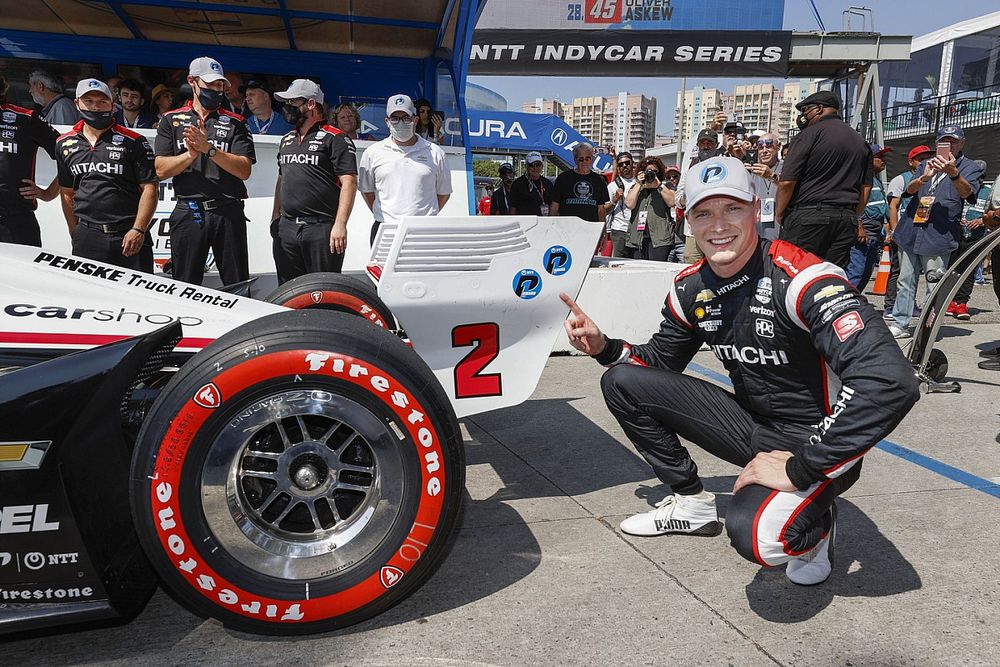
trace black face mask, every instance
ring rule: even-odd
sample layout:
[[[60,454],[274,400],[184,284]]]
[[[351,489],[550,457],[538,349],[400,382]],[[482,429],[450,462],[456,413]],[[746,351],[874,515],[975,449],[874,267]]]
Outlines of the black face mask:
[[[796,117],[796,124],[799,130],[803,130],[809,125],[810,121],[806,114],[802,113]]]
[[[98,111],[94,111],[80,110],[79,113],[84,122],[91,127],[98,130],[105,130],[114,124],[115,120],[113,111],[108,111],[104,112]]]
[[[198,94],[198,98],[199,102],[203,108],[209,111],[214,111],[221,107],[225,99],[225,95],[224,91],[220,91],[199,87]]]
[[[698,149],[698,161],[701,162],[716,156],[720,154],[720,150],[717,148],[710,149]]]
[[[300,109],[289,104],[285,104],[282,109],[282,117],[290,124],[297,127],[301,118],[301,114]]]

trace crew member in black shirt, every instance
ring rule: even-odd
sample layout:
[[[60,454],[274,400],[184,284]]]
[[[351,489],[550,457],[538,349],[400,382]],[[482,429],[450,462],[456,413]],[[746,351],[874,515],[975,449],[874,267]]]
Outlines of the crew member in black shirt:
[[[510,197],[514,180],[514,170],[512,164],[508,163],[502,163],[499,168],[499,172],[500,182],[495,189],[491,198],[490,215],[510,215],[511,202]]]
[[[245,181],[249,178],[255,158],[254,146],[242,116],[222,109],[227,83],[220,63],[209,57],[199,57],[191,62],[187,80],[194,94],[191,104],[164,114],[159,123],[154,148],[157,175],[163,180],[172,176],[176,205],[168,221],[174,279],[195,284],[202,284],[209,247],[212,251],[224,286],[249,279],[246,218],[243,201],[247,196]]]
[[[79,81],[76,91],[76,104],[82,119],[67,133],[59,137],[56,143],[56,161],[64,214],[71,231],[73,255],[150,273],[153,267],[152,245],[147,233],[156,206],[158,191],[152,150],[144,137],[116,123],[110,87],[98,80],[92,78]]]
[[[554,187],[553,200],[550,210],[552,216],[575,216],[588,221],[604,221],[606,216],[605,205],[610,199],[606,179],[591,170],[594,157],[594,147],[584,141],[573,147],[574,160],[577,167],[573,170],[564,172],[557,177]]]
[[[341,272],[347,241],[347,225],[357,190],[356,150],[352,140],[341,130],[325,124],[324,94],[317,84],[306,79],[296,79],[285,92],[276,93],[277,97],[285,101],[285,115],[295,128],[281,139],[277,156],[279,173],[275,191],[273,219],[277,219],[277,234],[273,248],[279,283],[312,272]]]
[[[541,154],[537,152],[531,152],[526,156],[527,170],[525,174],[515,180],[511,187],[510,194],[510,207],[509,214],[514,215],[524,215],[547,216],[552,202],[552,195],[554,187],[551,181],[542,175],[543,163]]]
[[[851,248],[859,237],[860,215],[867,203],[873,177],[871,154],[862,137],[838,116],[840,102],[831,91],[819,91],[804,99],[795,106],[801,113],[796,122],[802,131],[794,138],[782,167],[775,204],[776,216],[781,222],[780,238],[839,266],[847,267]]]
[[[0,171],[0,242],[16,243],[26,245],[41,246],[40,230],[34,211],[37,207],[36,199],[50,201],[58,195],[58,182],[54,179],[51,185],[44,189],[37,187],[34,181],[35,159],[38,147],[43,148],[49,156],[55,158],[55,143],[59,133],[34,111],[7,103],[6,96],[8,85],[6,78],[0,74]]]

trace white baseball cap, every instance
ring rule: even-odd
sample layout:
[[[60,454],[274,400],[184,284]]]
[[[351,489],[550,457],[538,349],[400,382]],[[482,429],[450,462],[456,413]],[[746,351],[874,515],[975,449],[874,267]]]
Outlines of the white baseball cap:
[[[398,94],[390,97],[387,102],[386,111],[386,116],[389,117],[395,112],[402,111],[411,116],[416,116],[416,111],[413,102],[409,96],[402,94]]]
[[[113,101],[113,97],[109,87],[103,82],[94,78],[88,78],[79,81],[76,87],[76,98],[78,99],[90,92],[100,92]]]
[[[526,164],[529,165],[533,164],[536,162],[543,162],[543,158],[539,152],[529,152],[526,157]]]
[[[698,203],[707,198],[717,196],[729,196],[745,202],[754,202],[754,193],[747,170],[742,161],[736,158],[718,156],[696,164],[690,167],[685,177],[686,208],[690,211],[694,209]]]
[[[325,97],[323,92],[318,84],[308,79],[296,79],[290,85],[287,90],[275,93],[275,97],[286,101],[294,99],[302,99],[313,100],[322,104],[324,101]]]
[[[216,60],[208,56],[205,56],[194,59],[190,64],[189,69],[189,75],[200,78],[203,82],[210,83],[225,78],[224,72],[220,63]]]

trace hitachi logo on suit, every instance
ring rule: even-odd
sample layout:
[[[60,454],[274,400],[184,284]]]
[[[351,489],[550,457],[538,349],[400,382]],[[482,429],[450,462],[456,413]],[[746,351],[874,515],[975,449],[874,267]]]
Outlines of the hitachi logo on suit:
[[[88,173],[95,172],[105,174],[112,174],[121,175],[124,173],[122,164],[117,164],[98,162],[100,163],[81,163],[70,165],[70,170],[73,175],[82,175]]]
[[[748,346],[741,347],[725,344],[712,345],[712,350],[718,359],[723,361],[734,360],[744,364],[755,365],[785,365],[789,363],[786,353],[781,350],[772,351]]]

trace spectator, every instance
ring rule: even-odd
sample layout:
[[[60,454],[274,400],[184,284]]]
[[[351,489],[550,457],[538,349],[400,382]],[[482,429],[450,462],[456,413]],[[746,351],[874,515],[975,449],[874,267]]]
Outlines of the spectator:
[[[684,148],[684,164],[682,164],[681,180],[679,184],[679,191],[683,191],[683,177],[690,165],[710,157],[707,153],[703,153],[699,160],[692,162],[693,158],[703,150],[704,142],[710,134],[714,142],[713,149],[718,147],[722,140],[721,134],[726,124],[727,116],[720,107],[715,114],[709,127],[702,129]]]
[[[726,115],[720,112],[715,115],[712,126],[700,131],[697,137],[696,150],[685,155],[686,166],[682,167],[681,176],[676,193],[677,206],[684,210],[686,204],[684,190],[684,176],[691,167],[696,164],[717,156],[725,155],[725,149],[719,146],[718,131],[722,130]],[[693,263],[703,258],[704,254],[697,245],[688,222],[685,220],[683,226],[685,241],[684,262]]]
[[[616,162],[617,174],[613,180],[608,186],[610,212],[609,225],[613,257],[633,257],[633,252],[626,245],[632,215],[632,211],[625,203],[625,195],[636,182],[635,175],[635,164],[633,156],[628,152],[621,152],[615,158]]]
[[[72,236],[73,255],[152,274],[153,253],[148,231],[156,206],[158,192],[153,153],[144,137],[116,124],[111,91],[105,83],[92,78],[82,80],[77,84],[76,95],[82,120],[69,132],[60,136],[56,145],[57,169],[64,213]]]
[[[863,293],[873,270],[880,257],[883,244],[883,229],[888,223],[888,204],[880,176],[885,170],[885,155],[892,149],[871,143],[870,149],[872,154],[873,178],[868,202],[860,217],[861,224],[858,231],[858,237],[851,249],[850,259],[846,272],[848,280],[859,292]]]
[[[50,201],[59,195],[58,179],[54,179],[47,188],[39,188],[34,181],[37,148],[42,148],[52,159],[56,157],[55,146],[59,133],[47,123],[34,111],[7,103],[6,95],[9,85],[5,76],[0,72],[0,113],[7,133],[5,141],[0,142],[0,242],[41,246],[40,229],[34,212],[37,207],[37,200]]]
[[[158,118],[144,109],[144,85],[136,79],[129,78],[120,80],[118,88],[118,99],[121,105],[115,110],[116,123],[127,128],[150,129],[154,128]]]
[[[870,153],[864,141],[856,131],[838,117],[840,102],[831,91],[819,91],[807,97],[795,106],[801,113],[797,120],[801,131],[792,144],[779,179],[775,214],[781,223],[780,238],[839,266],[847,267],[851,248],[858,236],[859,222],[858,217],[866,204],[872,178]]]
[[[373,141],[374,137],[371,134],[359,132],[362,123],[360,114],[357,108],[352,103],[344,103],[337,106],[333,111],[331,124],[342,131],[353,140]]]
[[[565,171],[558,176],[554,184],[553,201],[550,208],[552,216],[575,216],[588,221],[603,222],[606,218],[605,204],[609,201],[607,183],[603,177],[592,171],[594,156],[594,147],[585,141],[575,145],[572,150],[576,166],[574,170]]]
[[[676,207],[676,192],[679,188],[680,174],[680,170],[676,165],[671,165],[666,167],[665,180],[665,187],[675,193],[675,205],[670,212],[674,218],[674,245],[672,250],[668,255],[667,262],[684,263],[685,241],[683,211]]]
[[[1000,189],[995,182],[987,211],[983,215],[984,225],[991,231],[987,233],[996,234],[1000,232],[996,231],[1000,224]],[[980,369],[999,371],[1000,367],[1000,347],[995,346],[981,351],[979,355],[986,358],[978,364]],[[1000,246],[993,248],[990,257],[990,264],[992,273],[993,289],[998,302],[1000,304]]]
[[[478,215],[485,216],[490,215],[490,210],[493,191],[493,186],[488,184],[484,188],[484,195],[479,201],[477,209]]]
[[[781,168],[779,160],[780,143],[775,135],[770,133],[761,133],[755,141],[755,150],[750,151],[747,156],[754,161],[747,163],[751,184],[760,202],[757,228],[759,236],[771,240],[777,239],[779,230],[775,218],[775,201],[777,190],[777,183]]]
[[[249,115],[245,102],[243,80],[241,75],[237,73],[230,73],[225,77],[228,83],[225,90],[226,100],[223,105],[227,110],[245,117]]]
[[[153,89],[151,98],[150,110],[154,113],[158,120],[168,111],[172,109],[174,104],[175,96],[174,92],[163,83],[156,85]]]
[[[667,187],[665,176],[666,168],[658,157],[645,157],[639,163],[635,182],[630,188],[625,197],[625,205],[632,211],[626,245],[633,253],[634,258],[656,261],[668,261],[675,248],[675,226],[671,211],[675,201],[675,192]]]
[[[508,163],[502,163],[499,168],[500,183],[495,187],[490,206],[490,215],[510,215],[510,192],[512,184],[514,180],[514,170],[512,164]]]
[[[741,123],[735,121],[725,124],[723,131],[723,146],[726,155],[742,160],[745,156],[747,131]]]
[[[375,217],[370,237],[373,244],[381,222],[397,223],[404,216],[436,216],[449,199],[452,191],[451,176],[444,152],[440,147],[415,134],[416,110],[410,98],[402,94],[391,96],[387,103],[385,121],[390,133],[389,137],[370,146],[362,156],[359,168],[359,190]]]
[[[71,100],[62,93],[63,87],[57,78],[48,71],[38,69],[33,71],[29,75],[29,92],[35,104],[41,107],[40,117],[52,125],[74,125],[79,119],[79,113]]]
[[[510,215],[524,215],[545,216],[549,215],[554,187],[553,183],[543,175],[543,160],[541,154],[537,152],[529,152],[526,157],[526,173],[515,180],[511,187],[510,196]]]
[[[899,252],[894,240],[895,230],[898,224],[900,209],[905,211],[912,196],[906,193],[906,188],[921,163],[933,156],[933,151],[925,145],[920,145],[911,149],[908,154],[908,160],[909,170],[898,175],[890,182],[886,193],[889,207],[889,228],[887,236],[890,246],[891,269],[885,296],[883,319],[892,320],[892,311],[896,296],[898,286],[899,266]]]
[[[172,177],[176,204],[168,220],[173,277],[177,280],[200,285],[203,281],[208,252],[211,247],[223,284],[229,285],[247,280],[249,276],[247,230],[244,202],[248,195],[245,182],[249,177],[256,158],[254,145],[243,118],[224,109],[226,80],[221,64],[210,57],[198,57],[190,63],[187,81],[194,96],[191,104],[169,112],[159,122],[154,146],[156,171],[161,180]]]
[[[894,320],[889,329],[896,338],[909,337],[908,328],[912,314],[919,275],[932,270],[941,270],[947,266],[951,252],[957,249],[961,232],[961,217],[964,201],[974,202],[980,186],[983,172],[977,163],[964,155],[965,136],[963,128],[956,125],[947,125],[937,131],[938,146],[947,145],[947,152],[940,153],[923,163],[907,187],[906,193],[914,196],[903,213],[895,232],[895,239],[900,252],[900,272],[897,296],[892,314]],[[932,290],[928,282],[927,294]]]
[[[118,99],[120,91],[120,83],[126,78],[119,74],[115,74],[108,78],[107,84],[112,94],[113,99]]]
[[[992,187],[982,183],[978,191],[975,203],[966,205],[966,210],[962,224],[962,233],[957,250],[951,254],[951,263],[953,263],[986,235],[987,230],[983,218],[992,196]],[[959,320],[971,320],[971,315],[968,310],[968,303],[971,297],[975,275],[973,271],[965,280],[959,288],[954,299],[945,313],[952,316]],[[986,169],[986,163],[977,159],[976,163],[983,173]]]
[[[439,112],[435,112],[431,104],[428,100],[422,98],[417,100],[414,105],[417,111],[417,123],[415,129],[415,133],[419,136],[431,142],[441,144],[444,138],[443,131],[443,115]]]
[[[246,120],[249,131],[253,134],[283,136],[293,129],[293,125],[284,118],[274,107],[272,100],[273,92],[268,84],[259,79],[251,78],[243,88],[242,92],[249,115]]]

